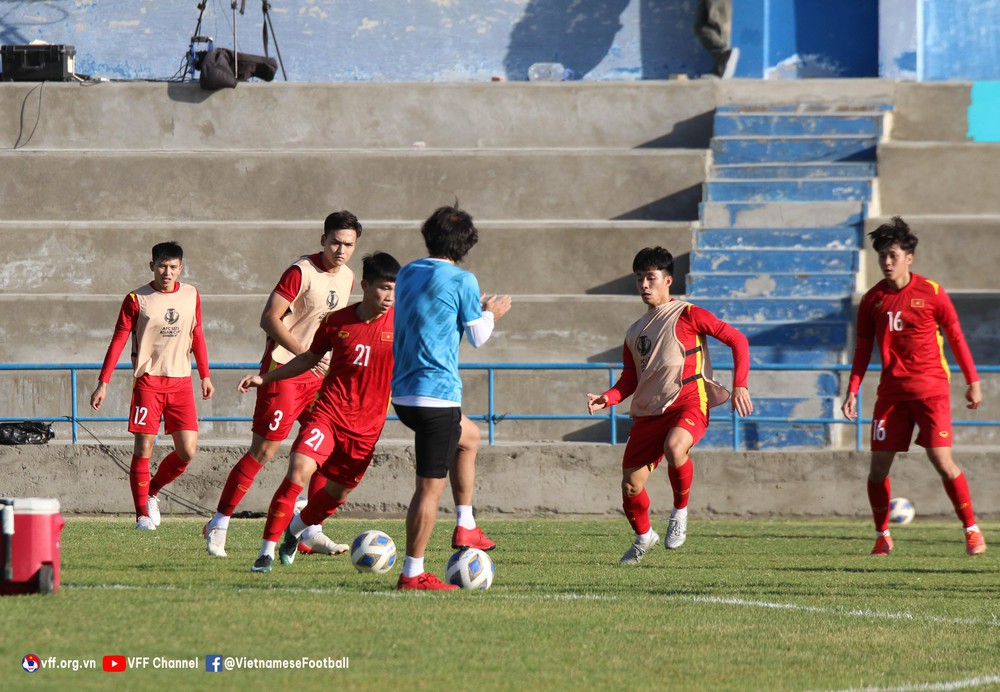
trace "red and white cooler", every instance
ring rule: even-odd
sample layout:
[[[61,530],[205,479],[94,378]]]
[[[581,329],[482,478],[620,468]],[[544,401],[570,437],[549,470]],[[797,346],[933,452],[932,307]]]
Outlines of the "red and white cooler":
[[[59,589],[61,552],[60,543],[64,520],[61,515],[59,501],[53,498],[0,498],[0,584],[0,595],[35,593],[53,593]]]

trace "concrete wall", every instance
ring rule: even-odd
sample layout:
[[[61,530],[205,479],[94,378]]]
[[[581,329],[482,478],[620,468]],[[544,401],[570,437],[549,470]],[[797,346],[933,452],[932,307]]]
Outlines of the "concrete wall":
[[[662,79],[673,73],[702,74],[712,63],[694,37],[692,27],[694,0],[667,2],[656,0],[469,0],[454,3],[438,0],[275,0],[270,14],[274,35],[269,46],[273,57],[276,39],[291,82],[489,81],[493,75],[523,81],[532,62],[561,62],[580,78],[591,80]],[[138,0],[121,3],[7,0],[0,18],[0,43],[21,44],[37,39],[77,46],[77,72],[114,79],[168,78],[175,74],[188,48],[198,17],[197,0]],[[263,54],[261,3],[249,0],[244,17],[237,15],[236,22],[240,51]],[[228,2],[209,2],[200,34],[214,37],[217,46],[233,47],[232,17]]]
[[[866,453],[826,452],[796,453],[750,453],[702,452],[694,455],[695,472],[690,504],[693,520],[716,517],[841,516],[858,518],[858,536],[869,536],[870,514],[864,490],[868,463]],[[621,447],[570,444],[558,446],[505,446],[482,449],[477,466],[476,508],[481,517],[543,515],[621,515],[620,475]],[[53,496],[60,499],[63,513],[131,513],[127,473],[95,445],[0,448],[0,496]],[[412,447],[407,444],[382,444],[367,475],[346,506],[343,513],[404,514],[413,490]],[[242,446],[203,448],[187,472],[167,489],[188,500],[213,510],[227,474],[245,450]],[[913,500],[919,516],[955,517],[937,476],[921,451],[899,456],[893,471],[893,493]],[[970,482],[978,516],[1000,516],[1000,483],[990,454],[969,451],[956,455]],[[263,513],[285,470],[283,455],[263,471],[239,510]],[[655,521],[665,521],[669,514],[670,493],[665,471],[659,470],[648,484]],[[127,466],[131,447],[114,445],[108,451]],[[165,514],[187,511],[168,498],[160,501]],[[450,498],[442,501],[442,510],[451,510]],[[160,447],[153,456],[160,459],[166,451]],[[622,535],[628,535],[628,526],[622,518]]]

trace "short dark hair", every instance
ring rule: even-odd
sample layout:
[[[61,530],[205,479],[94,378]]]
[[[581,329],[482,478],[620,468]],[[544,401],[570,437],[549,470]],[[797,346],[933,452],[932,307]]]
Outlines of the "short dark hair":
[[[894,216],[889,223],[883,224],[868,234],[872,241],[874,249],[879,253],[897,244],[903,252],[910,254],[914,252],[919,240],[911,231],[908,225],[900,216]]]
[[[634,273],[644,272],[651,270],[663,270],[667,275],[672,275],[673,269],[673,257],[670,252],[663,248],[658,246],[656,247],[647,247],[639,251],[634,258],[632,267]]]
[[[478,242],[478,232],[474,225],[472,217],[465,211],[453,206],[443,206],[434,211],[424,223],[421,230],[429,255],[436,257],[446,257],[457,263],[462,261],[471,248]]]
[[[154,245],[151,252],[152,261],[155,263],[162,259],[170,260],[175,259],[179,260],[183,263],[183,248],[175,241],[166,241]]]
[[[383,252],[376,252],[363,257],[363,266],[362,279],[369,284],[382,280],[395,282],[400,268],[399,262],[390,254]]]
[[[330,213],[326,218],[324,224],[324,237],[337,230],[355,230],[358,237],[362,236],[363,228],[357,217],[352,213],[346,210]]]

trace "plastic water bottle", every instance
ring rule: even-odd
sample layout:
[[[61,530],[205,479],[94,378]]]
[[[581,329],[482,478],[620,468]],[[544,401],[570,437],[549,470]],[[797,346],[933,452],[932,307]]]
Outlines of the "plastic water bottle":
[[[533,63],[528,70],[528,77],[529,81],[562,81],[564,78],[565,67],[560,63]]]

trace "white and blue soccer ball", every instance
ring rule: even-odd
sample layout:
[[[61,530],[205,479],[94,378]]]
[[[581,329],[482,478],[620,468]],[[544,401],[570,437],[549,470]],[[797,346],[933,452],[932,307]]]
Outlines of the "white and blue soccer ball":
[[[362,533],[355,538],[351,545],[350,552],[351,560],[358,572],[368,572],[382,574],[389,572],[396,563],[396,547],[392,538],[382,531],[376,530],[370,530]]]
[[[455,552],[448,561],[445,574],[447,581],[464,589],[475,590],[484,590],[489,589],[493,581],[495,573],[495,567],[493,561],[487,553],[478,549],[471,548]]]
[[[889,522],[896,525],[904,525],[910,523],[915,516],[915,509],[912,503],[906,498],[899,497],[891,499],[889,507]]]

